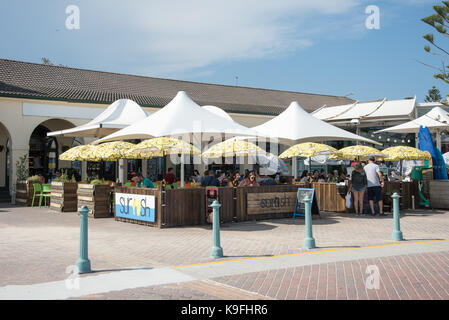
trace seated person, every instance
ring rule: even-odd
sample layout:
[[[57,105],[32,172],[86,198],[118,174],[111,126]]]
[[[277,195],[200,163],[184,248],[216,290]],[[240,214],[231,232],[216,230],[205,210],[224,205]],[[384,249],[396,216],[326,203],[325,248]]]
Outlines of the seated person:
[[[248,176],[247,178],[243,179],[244,180],[240,182],[239,187],[252,186],[259,186],[259,183],[257,182],[255,173],[252,171],[251,171]]]
[[[202,178],[201,184],[203,187],[212,186],[219,187],[220,185],[220,184],[219,180],[215,177],[214,172],[215,171],[211,170],[210,171],[209,170],[203,179]]]
[[[287,179],[283,176],[281,176],[280,179],[280,184],[288,184],[288,183]]]
[[[238,187],[238,186],[241,181],[241,177],[239,172],[236,172],[234,176],[230,179],[229,178],[228,187]]]
[[[134,172],[130,173],[132,174],[131,182],[135,183],[136,185],[141,181],[140,178],[139,174],[137,174]]]
[[[301,175],[299,181],[300,182],[309,182],[309,180],[308,171],[306,170],[304,170]]]
[[[313,182],[317,182],[319,177],[319,172],[318,170],[314,170],[313,173],[312,178]]]
[[[199,173],[199,171],[195,169],[194,172],[193,176],[191,178],[192,181],[195,182],[201,182],[202,177],[201,176]]]
[[[167,173],[164,178],[166,185],[172,185],[176,180],[176,178],[173,172],[173,168],[169,168]]]
[[[322,175],[321,174],[318,178],[317,182],[322,183],[326,182],[326,180],[324,176]]]
[[[262,175],[261,178],[260,185],[277,185],[277,184],[273,177]]]
[[[338,177],[336,176],[331,172],[329,172],[327,181],[330,182],[334,183],[338,182]]]
[[[154,185],[151,180],[147,177],[144,178],[142,183],[144,187],[149,188],[154,188]]]
[[[398,182],[400,181],[400,177],[397,175],[395,170],[392,170],[389,177],[388,176],[388,181],[393,182]]]
[[[346,173],[344,172],[342,172],[339,177],[338,180],[338,182],[345,182],[343,181],[347,180]]]

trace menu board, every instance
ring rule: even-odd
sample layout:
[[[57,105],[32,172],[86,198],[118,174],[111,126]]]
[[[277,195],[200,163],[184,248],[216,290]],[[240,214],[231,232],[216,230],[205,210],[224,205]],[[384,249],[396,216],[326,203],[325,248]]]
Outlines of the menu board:
[[[317,198],[315,193],[315,189],[311,188],[298,188],[297,193],[295,207],[293,217],[294,218],[297,216],[304,216],[305,214],[305,204],[304,200],[306,196],[307,196],[312,199],[312,203],[311,211],[312,215],[315,214],[319,215],[321,217],[318,204]]]

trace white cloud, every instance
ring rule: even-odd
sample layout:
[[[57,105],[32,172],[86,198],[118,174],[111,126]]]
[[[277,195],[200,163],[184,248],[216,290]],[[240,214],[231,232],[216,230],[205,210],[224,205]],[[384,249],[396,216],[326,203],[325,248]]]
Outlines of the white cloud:
[[[208,0],[146,1],[102,1],[88,2],[89,10],[83,10],[84,2],[80,4],[81,14],[81,29],[87,19],[96,19],[95,26],[84,41],[99,45],[102,41],[105,59],[111,59],[120,54],[119,50],[130,59],[139,60],[139,66],[146,65],[145,69],[160,75],[168,75],[206,67],[216,63],[237,60],[271,57],[290,53],[311,46],[321,37],[326,37],[339,31],[349,32],[352,26],[348,26],[348,21],[353,22],[353,16],[349,20],[347,15],[358,7],[358,1],[354,0],[257,0],[238,0],[218,1]],[[360,19],[364,19],[364,8],[357,8]],[[127,58],[119,57],[125,63],[132,63]]]

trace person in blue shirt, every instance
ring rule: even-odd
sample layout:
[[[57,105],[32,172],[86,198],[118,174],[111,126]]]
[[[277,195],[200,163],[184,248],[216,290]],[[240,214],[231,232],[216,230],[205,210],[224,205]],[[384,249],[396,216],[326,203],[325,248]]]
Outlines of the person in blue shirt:
[[[214,186],[219,187],[220,185],[220,181],[215,177],[214,172],[213,170],[209,171],[207,176],[204,177],[201,181],[201,185],[204,187],[210,186]]]
[[[142,182],[144,187],[149,188],[154,188],[154,185],[151,180],[147,177],[146,177],[142,180],[144,181]]]

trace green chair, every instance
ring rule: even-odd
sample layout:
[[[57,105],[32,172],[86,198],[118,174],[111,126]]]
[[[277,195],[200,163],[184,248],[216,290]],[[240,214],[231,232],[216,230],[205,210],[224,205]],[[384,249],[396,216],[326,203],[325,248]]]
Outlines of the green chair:
[[[179,186],[175,181],[173,184],[173,189],[178,189],[179,187]]]
[[[171,185],[167,185],[166,184],[165,189],[168,190],[172,189],[172,186]]]
[[[44,199],[44,205],[47,206],[47,198],[49,198],[49,202],[48,205],[50,205],[51,188],[51,184],[42,184],[42,190],[41,197],[39,205],[40,208],[41,206],[42,196]]]
[[[40,199],[39,204],[41,203],[42,197],[42,188],[41,184],[35,183],[33,185],[33,196],[31,206],[32,208],[34,205],[34,201],[36,196],[39,196]]]
[[[126,182],[125,185],[127,187],[132,187],[132,183],[130,182]]]

